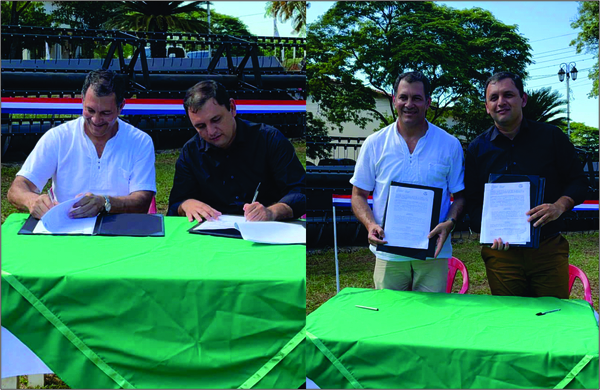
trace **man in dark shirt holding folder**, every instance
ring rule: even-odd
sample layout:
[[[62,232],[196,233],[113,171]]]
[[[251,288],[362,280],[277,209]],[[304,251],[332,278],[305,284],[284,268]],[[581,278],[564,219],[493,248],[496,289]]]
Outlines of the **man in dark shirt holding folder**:
[[[212,80],[200,82],[188,90],[184,99],[184,106],[189,119],[198,133],[184,145],[176,165],[173,187],[170,194],[168,215],[181,215],[197,221],[217,219],[222,214],[242,214],[250,221],[267,221],[297,218],[305,213],[305,171],[288,139],[278,130],[268,125],[253,123],[236,118],[236,107],[234,99],[230,99],[224,86]]]
[[[558,127],[525,119],[522,112],[527,100],[520,77],[509,72],[501,72],[490,77],[486,83],[486,110],[496,124],[479,136],[469,146],[466,154],[465,171],[465,180],[467,207],[473,230],[480,232],[484,189],[491,173],[500,174],[535,175],[546,179],[543,202],[527,212],[528,222],[532,222],[534,227],[541,227],[539,248],[512,247],[499,236],[490,247],[484,246],[481,252],[490,286],[493,295],[539,296],[553,296],[567,300],[569,293],[569,282],[568,266],[569,244],[561,234],[562,224],[561,215],[585,199],[588,185],[574,148],[567,136]]]

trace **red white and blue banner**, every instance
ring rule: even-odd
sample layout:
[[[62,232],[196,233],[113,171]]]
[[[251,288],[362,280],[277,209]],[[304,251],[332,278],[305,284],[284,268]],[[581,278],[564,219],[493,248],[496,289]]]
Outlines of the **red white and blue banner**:
[[[583,204],[576,205],[573,209],[573,211],[598,211],[599,209],[599,201],[597,200],[587,200],[582,203]]]
[[[82,100],[78,98],[23,98],[1,97],[1,104],[2,113],[9,114],[82,114]],[[126,103],[121,115],[185,115],[182,99],[126,99]],[[306,112],[306,100],[236,100],[237,113],[243,114],[250,113],[301,113]]]
[[[334,208],[335,206],[342,207],[351,207],[351,195],[340,195],[332,194],[332,201]],[[373,205],[373,197],[369,196],[367,202],[368,200],[368,204],[372,207]]]
[[[599,211],[599,200],[585,200],[582,204],[576,205],[573,209],[573,211]],[[344,207],[351,207],[351,195],[340,195],[332,194],[332,200],[333,206]],[[368,198],[368,204],[372,207],[373,203],[373,199],[371,195]]]

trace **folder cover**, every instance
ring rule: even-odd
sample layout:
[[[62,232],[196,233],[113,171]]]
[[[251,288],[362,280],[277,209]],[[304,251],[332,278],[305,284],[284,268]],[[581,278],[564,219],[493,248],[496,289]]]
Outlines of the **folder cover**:
[[[429,239],[428,249],[421,249],[402,247],[392,246],[388,244],[381,244],[377,245],[377,250],[380,251],[418,259],[424,260],[428,257],[433,257],[435,254],[437,240],[437,236]],[[435,187],[423,186],[421,185],[392,182],[390,186],[398,186],[417,189],[429,190],[434,192],[432,215],[430,223],[430,232],[439,223],[441,204],[443,189]],[[385,231],[386,218],[389,202],[389,195],[386,205],[382,227]]]
[[[165,237],[164,220],[163,214],[108,214],[98,216],[92,235],[113,236],[153,237]],[[34,218],[30,215],[19,232],[17,234],[34,235],[39,233],[33,233],[33,231],[40,220]],[[51,234],[54,235],[64,235],[68,236],[77,235],[85,235],[83,234]]]

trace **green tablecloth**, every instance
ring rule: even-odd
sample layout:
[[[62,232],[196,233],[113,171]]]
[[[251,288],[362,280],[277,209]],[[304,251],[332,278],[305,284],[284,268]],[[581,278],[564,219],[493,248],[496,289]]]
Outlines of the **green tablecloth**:
[[[598,388],[598,350],[599,332],[591,307],[587,302],[578,300],[560,300],[556,298],[533,298],[410,292],[346,288],[307,317],[307,376],[322,388],[502,388]],[[562,310],[538,317],[536,313],[558,308]],[[374,307],[380,311],[373,311],[355,307],[355,305]]]
[[[2,226],[2,324],[30,348],[60,377],[71,387],[86,388],[236,388],[240,386],[266,388],[297,388],[305,381],[303,341],[305,321],[305,245],[284,246],[256,244],[242,240],[189,234],[187,230],[193,225],[182,217],[165,217],[165,237],[26,236],[16,234],[28,215],[12,214]]]

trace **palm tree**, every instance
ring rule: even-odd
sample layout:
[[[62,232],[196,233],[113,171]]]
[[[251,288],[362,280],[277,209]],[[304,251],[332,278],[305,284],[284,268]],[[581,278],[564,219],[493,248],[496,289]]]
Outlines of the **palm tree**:
[[[158,32],[163,34],[165,40],[167,31],[174,31],[204,33],[208,31],[208,27],[205,21],[198,19],[187,19],[186,15],[194,11],[205,13],[207,12],[200,6],[207,3],[204,1],[196,1],[183,5],[181,1],[122,1],[114,16],[107,22],[107,27],[124,30]],[[160,40],[156,42],[151,42],[151,56],[155,58],[166,57],[166,41]]]
[[[523,109],[523,115],[527,118],[536,121],[552,124],[560,127],[566,125],[566,117],[561,115],[567,111],[563,106],[566,105],[566,101],[562,99],[560,92],[552,91],[550,87],[546,87],[538,90],[534,90],[526,91],[528,97],[526,106]]]
[[[281,22],[285,22],[290,19],[292,19],[293,32],[297,34],[300,33],[305,33],[306,29],[306,12],[309,5],[306,1],[272,1],[267,3],[265,16],[269,16],[280,20]]]

